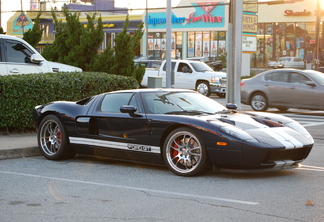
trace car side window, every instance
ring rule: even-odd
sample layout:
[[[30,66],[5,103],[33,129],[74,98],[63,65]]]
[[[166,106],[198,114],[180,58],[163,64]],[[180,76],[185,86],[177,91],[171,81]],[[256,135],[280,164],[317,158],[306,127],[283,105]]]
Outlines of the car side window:
[[[6,43],[7,61],[7,62],[22,63],[30,63],[30,58],[33,53],[33,52],[24,45],[22,43],[15,41],[7,40]]]
[[[184,63],[179,63],[178,69],[177,72],[186,72],[186,73],[190,72],[190,66],[189,68],[188,64]]]
[[[311,80],[307,77],[299,73],[291,73],[290,83],[299,84],[306,84],[307,81],[309,81]]]
[[[120,107],[123,105],[128,105],[133,93],[113,93],[111,94],[106,94],[101,104],[100,111],[104,112],[119,113],[120,113]],[[131,105],[135,105],[136,107],[136,101],[134,100]]]
[[[171,62],[171,70],[173,71],[175,67],[176,63],[175,62]],[[163,70],[164,71],[166,71],[166,63],[164,63]]]
[[[270,73],[266,75],[265,76],[265,81],[283,82],[288,82],[288,73],[282,72],[273,72],[271,73]]]

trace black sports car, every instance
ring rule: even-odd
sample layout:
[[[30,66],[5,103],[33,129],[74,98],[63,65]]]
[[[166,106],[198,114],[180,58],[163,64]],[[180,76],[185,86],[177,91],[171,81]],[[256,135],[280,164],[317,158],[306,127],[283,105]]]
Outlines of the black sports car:
[[[236,105],[228,104],[226,108],[217,102],[191,90],[167,89],[137,89],[111,92],[98,95],[75,102],[58,101],[38,106],[33,110],[33,115],[37,124],[39,148],[45,157],[52,160],[71,158],[78,154],[91,154],[96,156],[156,164],[165,164],[173,173],[183,176],[193,176],[203,173],[212,165],[214,171],[219,171],[224,169],[252,171],[294,168],[307,157],[311,150],[314,142],[312,137],[305,128],[292,119],[276,114],[252,112],[236,112]]]

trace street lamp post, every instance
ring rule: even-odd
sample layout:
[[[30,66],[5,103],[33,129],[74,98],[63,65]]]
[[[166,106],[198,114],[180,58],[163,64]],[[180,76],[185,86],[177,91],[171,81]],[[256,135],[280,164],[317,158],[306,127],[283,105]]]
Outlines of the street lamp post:
[[[319,61],[318,63],[319,55],[319,37],[320,29],[321,11],[322,11],[321,8],[320,0],[317,0],[316,15],[315,35],[315,45],[313,55],[313,64],[315,69],[319,68],[318,67]]]

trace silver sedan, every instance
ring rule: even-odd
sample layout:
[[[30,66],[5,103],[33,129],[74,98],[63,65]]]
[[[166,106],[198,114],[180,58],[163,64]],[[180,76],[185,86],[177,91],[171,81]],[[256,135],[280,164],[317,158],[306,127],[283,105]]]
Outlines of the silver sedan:
[[[286,111],[290,108],[295,108],[315,110],[324,110],[324,74],[320,72],[312,70],[282,69],[272,70],[261,73],[251,78],[242,80],[241,85],[241,103],[249,105],[256,111],[265,111],[270,107],[276,108],[282,111]]]

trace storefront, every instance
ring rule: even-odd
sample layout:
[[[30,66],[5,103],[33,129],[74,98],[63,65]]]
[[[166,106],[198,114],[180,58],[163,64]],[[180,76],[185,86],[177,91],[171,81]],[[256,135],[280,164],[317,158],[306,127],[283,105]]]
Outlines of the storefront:
[[[258,31],[257,36],[258,40],[257,51],[255,54],[251,54],[251,67],[267,67],[268,61],[276,61],[280,57],[298,57],[304,59],[307,54],[312,54],[315,46],[316,8],[317,1],[311,0],[304,0],[304,1],[291,4],[285,4],[269,5],[263,4],[259,5],[258,16]],[[322,36],[323,30],[323,25],[321,20],[319,32],[319,42],[320,54],[324,53],[323,45],[324,45]],[[322,13],[322,19],[323,17],[323,10]]]
[[[172,58],[177,59],[182,59],[196,57],[207,57],[211,60],[215,60],[217,56],[226,56],[226,34],[228,27],[228,5],[224,2],[209,2],[193,0],[180,2],[172,12],[172,28],[171,51]],[[143,37],[142,42],[142,55],[152,59],[165,59],[166,47],[166,10],[153,10],[148,12],[147,17],[147,21],[148,35]],[[146,14],[144,13],[143,21],[146,22]]]

